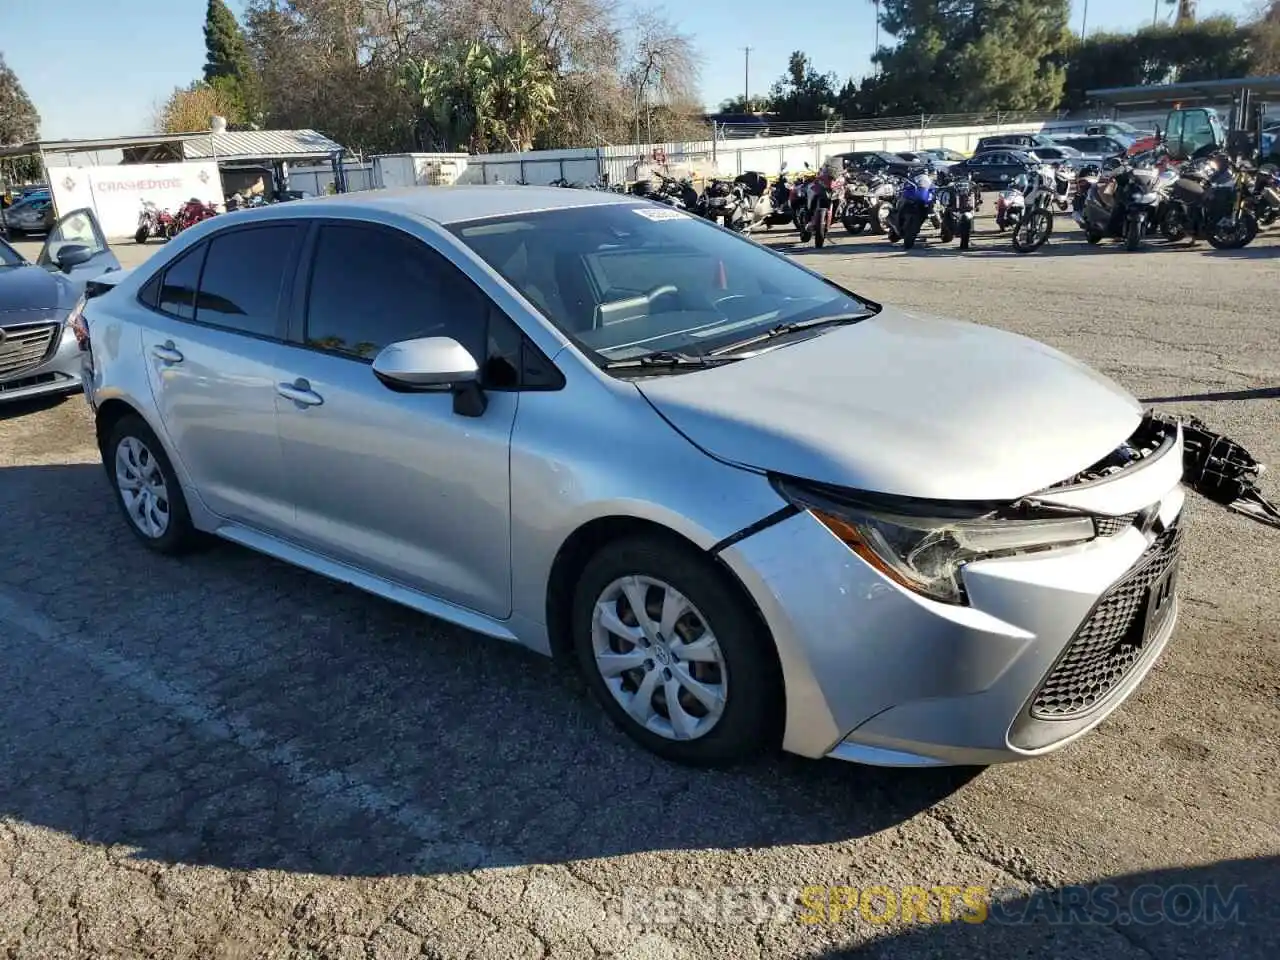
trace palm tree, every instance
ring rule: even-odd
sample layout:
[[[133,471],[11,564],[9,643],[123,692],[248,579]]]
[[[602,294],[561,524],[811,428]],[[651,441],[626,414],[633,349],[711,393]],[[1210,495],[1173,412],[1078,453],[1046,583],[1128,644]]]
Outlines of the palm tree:
[[[494,58],[493,75],[492,132],[506,140],[519,152],[532,149],[534,141],[556,110],[555,76],[541,53],[532,50],[523,39],[510,52]]]

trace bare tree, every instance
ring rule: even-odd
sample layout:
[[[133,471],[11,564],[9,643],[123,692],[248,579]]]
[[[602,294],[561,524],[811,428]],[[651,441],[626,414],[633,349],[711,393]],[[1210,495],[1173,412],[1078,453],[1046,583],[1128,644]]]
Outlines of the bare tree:
[[[650,8],[639,13],[635,20],[624,79],[631,95],[634,109],[633,122],[636,143],[641,142],[641,124],[643,120],[648,140],[652,141],[653,106],[661,106],[663,118],[674,113],[684,115],[697,98],[701,69],[701,60],[691,37],[679,31],[660,9]]]

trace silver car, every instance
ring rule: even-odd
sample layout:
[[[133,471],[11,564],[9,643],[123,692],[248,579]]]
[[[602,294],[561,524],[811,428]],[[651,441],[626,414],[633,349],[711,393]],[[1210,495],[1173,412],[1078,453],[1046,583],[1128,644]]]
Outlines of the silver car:
[[[1097,725],[1139,685],[1174,630],[1182,495],[1182,428],[1161,428],[1117,385],[1061,353],[1008,332],[881,307],[768,249],[690,214],[624,195],[550,188],[478,186],[364,192],[228,214],[193,227],[86,307],[85,375],[104,462],[128,528],[154,551],[180,552],[211,533],[461,626],[575,662],[608,715],[641,744],[673,760],[706,764],[732,762],[765,747],[884,765],[983,764],[1040,756]]]
[[[75,331],[88,281],[107,270],[119,270],[119,263],[111,252],[91,211],[77,210],[58,221],[33,265],[5,241],[0,241],[0,403],[48,395],[72,393],[81,388],[81,356]]]

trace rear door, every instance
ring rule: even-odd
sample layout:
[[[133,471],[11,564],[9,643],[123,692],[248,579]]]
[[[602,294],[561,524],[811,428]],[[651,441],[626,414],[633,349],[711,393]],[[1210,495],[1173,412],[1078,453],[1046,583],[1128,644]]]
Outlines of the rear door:
[[[180,255],[141,288],[140,297],[151,314],[142,335],[152,392],[170,445],[192,478],[205,505],[221,518],[273,533],[288,533],[295,513],[286,489],[276,418],[277,385],[283,377],[279,366],[287,324],[284,313],[304,226],[297,221],[268,221],[223,229]]]
[[[108,271],[121,269],[120,262],[110,249],[92,209],[82,208],[69,213],[57,221],[51,229],[36,261],[37,265],[66,277],[82,292],[87,280]]]

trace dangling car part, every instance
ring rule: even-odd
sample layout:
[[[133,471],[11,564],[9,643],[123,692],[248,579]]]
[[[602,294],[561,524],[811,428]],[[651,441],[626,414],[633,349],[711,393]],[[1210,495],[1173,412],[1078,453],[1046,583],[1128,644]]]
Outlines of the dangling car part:
[[[1280,529],[1280,508],[1264,497],[1257,484],[1264,467],[1239,444],[1220,434],[1214,433],[1201,421],[1192,417],[1157,419],[1171,427],[1181,426],[1183,438],[1184,485],[1204,498],[1266,525]]]

